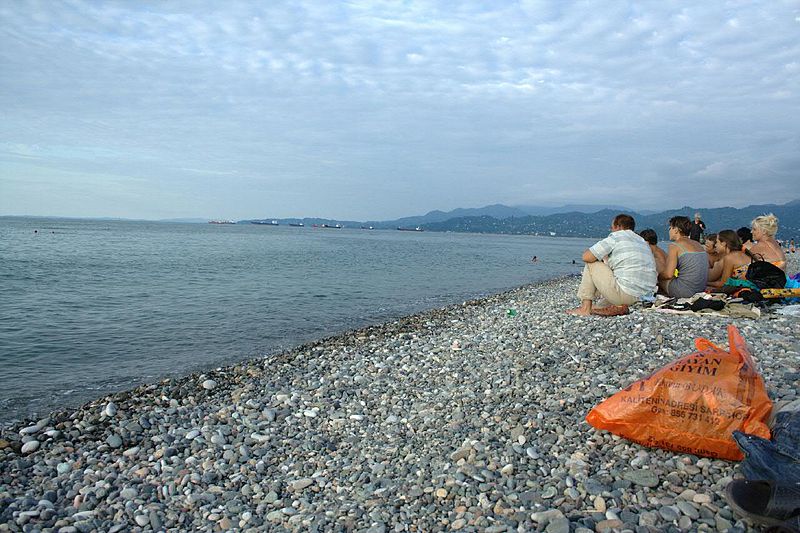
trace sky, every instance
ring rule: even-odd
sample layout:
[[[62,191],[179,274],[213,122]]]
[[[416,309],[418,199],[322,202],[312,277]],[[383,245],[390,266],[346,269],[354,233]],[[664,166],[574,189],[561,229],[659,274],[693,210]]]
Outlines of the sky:
[[[501,203],[508,205],[615,204],[644,209],[783,203],[800,197],[800,0],[685,2],[563,1],[399,2],[276,2],[20,1],[0,3],[0,215],[106,216],[151,219],[193,217],[241,219],[316,216],[350,220],[384,220],[441,210]]]

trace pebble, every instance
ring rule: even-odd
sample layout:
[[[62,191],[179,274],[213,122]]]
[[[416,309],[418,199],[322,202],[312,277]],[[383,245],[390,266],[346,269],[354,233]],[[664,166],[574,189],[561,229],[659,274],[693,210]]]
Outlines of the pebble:
[[[680,511],[691,519],[695,519],[699,518],[699,513],[697,509],[691,503],[681,500],[676,503],[676,505]]]
[[[542,491],[541,496],[544,499],[550,499],[554,497],[557,493],[557,491],[555,487],[549,486]]]
[[[570,521],[564,517],[556,518],[550,521],[544,530],[548,533],[570,533]]]
[[[296,491],[300,491],[310,486],[314,481],[310,478],[304,478],[291,482],[291,490]]]
[[[22,445],[21,450],[21,454],[29,454],[34,452],[38,450],[40,446],[40,442],[36,440],[31,440]]]
[[[595,531],[599,533],[607,533],[615,530],[619,530],[623,526],[623,522],[618,519],[607,519],[601,521],[597,523],[595,527]]]
[[[593,405],[693,348],[693,338],[706,337],[719,344],[727,342],[726,325],[717,318],[663,315],[639,311],[612,319],[567,317],[562,311],[575,304],[576,278],[566,278],[379,324],[203,374],[167,379],[2,430],[0,445],[0,523],[22,531],[214,531],[229,530],[362,531],[542,531],[560,533],[678,531],[746,530],[747,525],[725,504],[722,492],[736,471],[734,463],[645,448],[587,425],[584,418]],[[794,383],[785,376],[794,373],[800,340],[796,319],[773,315],[758,321],[734,320],[752,347],[774,401],[795,398]],[[506,309],[521,310],[509,321]]]
[[[715,516],[715,526],[718,531],[724,531],[728,530],[734,526],[730,521],[719,515]]]
[[[48,419],[40,419],[36,424],[20,429],[18,433],[23,436],[27,435],[31,435],[37,433],[43,429],[47,424],[49,422]]]
[[[555,520],[564,518],[564,514],[558,509],[548,509],[548,510],[536,512],[532,513],[530,517],[532,521],[536,522],[542,526],[547,526],[550,522]]]
[[[108,402],[105,407],[103,411],[103,414],[107,417],[113,417],[117,414],[118,410],[117,407],[114,402]]]
[[[696,503],[701,504],[710,503],[712,500],[710,496],[704,493],[698,493],[693,496],[692,501]]]
[[[677,510],[670,506],[663,506],[658,511],[662,518],[666,521],[671,522],[679,518],[680,514]]]
[[[601,496],[597,496],[594,501],[594,507],[598,512],[605,513],[606,509],[607,509],[605,500]]]
[[[622,477],[627,480],[637,485],[648,487],[656,487],[659,482],[658,476],[650,470],[629,470],[624,472]]]

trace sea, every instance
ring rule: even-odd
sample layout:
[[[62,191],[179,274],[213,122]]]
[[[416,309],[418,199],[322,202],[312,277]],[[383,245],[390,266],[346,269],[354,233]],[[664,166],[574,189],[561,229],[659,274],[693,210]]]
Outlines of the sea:
[[[167,377],[180,376],[253,358],[265,357],[313,340],[527,284],[580,272],[582,251],[593,242],[588,240],[554,237],[300,227],[0,217],[0,426],[40,416],[57,408],[76,406],[110,393]]]

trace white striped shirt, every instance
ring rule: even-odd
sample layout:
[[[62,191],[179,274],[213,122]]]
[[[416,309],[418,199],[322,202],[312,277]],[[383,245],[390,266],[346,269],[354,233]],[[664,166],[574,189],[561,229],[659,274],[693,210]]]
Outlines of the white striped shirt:
[[[651,296],[657,291],[657,276],[655,263],[652,252],[646,242],[632,230],[618,230],[611,234],[588,249],[599,261],[608,255],[608,263],[620,288],[626,293],[634,297]]]

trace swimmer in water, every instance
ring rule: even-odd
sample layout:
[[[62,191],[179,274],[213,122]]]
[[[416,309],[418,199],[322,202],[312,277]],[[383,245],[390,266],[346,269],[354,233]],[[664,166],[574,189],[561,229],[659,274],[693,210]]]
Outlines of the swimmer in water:
[[[533,259],[532,257],[531,262],[535,263],[538,262],[538,258],[537,256],[533,256]]]

